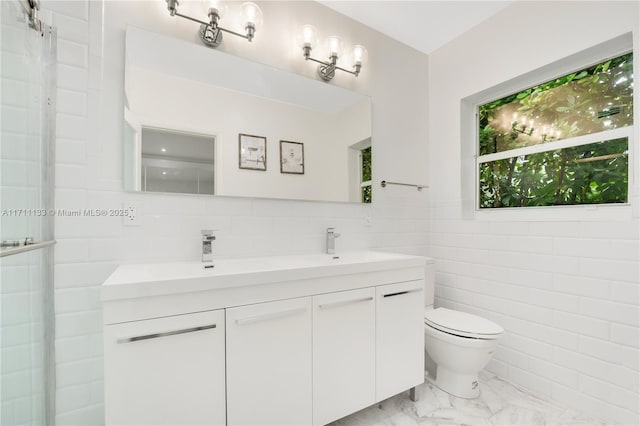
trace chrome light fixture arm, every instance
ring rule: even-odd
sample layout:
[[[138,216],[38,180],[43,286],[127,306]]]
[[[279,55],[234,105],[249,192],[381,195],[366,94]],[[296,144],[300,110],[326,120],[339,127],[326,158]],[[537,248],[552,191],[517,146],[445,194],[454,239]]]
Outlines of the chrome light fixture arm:
[[[210,25],[210,24],[206,22],[189,16],[181,14],[176,11],[172,16],[176,16],[190,20],[194,22],[199,23],[203,25]]]
[[[303,51],[305,60],[315,62],[319,64],[318,69],[318,74],[322,80],[326,81],[330,81],[335,75],[335,71],[338,70],[351,74],[357,77],[360,74],[361,64],[356,64],[353,71],[337,66],[337,61],[338,57],[335,55],[330,56],[329,61],[324,61],[314,58],[310,54],[312,48],[309,46],[303,46]]]
[[[235,32],[231,30],[221,27],[216,27],[216,28],[227,33],[229,33],[246,39],[251,42],[253,38],[255,33],[255,27],[251,26],[247,26],[246,28],[247,34],[243,34]]]

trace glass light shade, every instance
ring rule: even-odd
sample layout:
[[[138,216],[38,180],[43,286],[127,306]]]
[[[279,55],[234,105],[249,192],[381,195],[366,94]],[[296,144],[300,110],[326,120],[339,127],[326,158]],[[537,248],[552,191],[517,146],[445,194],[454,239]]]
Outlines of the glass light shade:
[[[317,43],[317,32],[314,26],[310,25],[304,25],[302,28],[302,47],[309,47],[313,48]]]
[[[220,19],[224,18],[228,8],[227,4],[219,0],[201,0],[204,5],[206,12],[207,14],[211,8],[217,10],[217,13]]]
[[[368,57],[368,53],[365,47],[361,45],[355,45],[353,49],[353,55],[354,65],[363,65],[366,61]]]
[[[251,2],[246,2],[241,5],[242,16],[245,24],[246,25],[252,24],[255,27],[261,26],[262,24],[263,17],[261,9],[255,3]]]
[[[336,36],[332,36],[328,38],[327,43],[327,49],[329,53],[329,56],[335,56],[339,57],[342,55],[343,49],[343,43],[341,39]]]

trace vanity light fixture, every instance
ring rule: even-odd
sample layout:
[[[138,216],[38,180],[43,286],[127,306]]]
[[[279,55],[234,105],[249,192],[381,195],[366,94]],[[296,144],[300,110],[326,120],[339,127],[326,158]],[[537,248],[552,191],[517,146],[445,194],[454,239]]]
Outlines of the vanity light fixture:
[[[177,7],[179,4],[178,0],[166,0],[168,10],[171,16],[176,16],[190,20],[201,24],[199,33],[202,41],[205,45],[214,48],[219,46],[222,41],[224,32],[244,38],[251,42],[254,38],[257,26],[261,25],[262,21],[262,13],[259,7],[253,2],[246,2],[241,5],[241,8],[246,35],[219,26],[219,21],[222,19],[227,8],[225,4],[215,0],[205,0],[208,6],[208,13],[209,22],[204,21],[179,13]]]
[[[327,49],[329,53],[328,61],[324,61],[311,57],[311,52],[315,44],[317,44],[316,35],[316,31],[314,27],[310,25],[304,25],[302,31],[302,47],[305,60],[309,60],[318,63],[318,74],[323,81],[330,81],[335,75],[335,71],[338,70],[349,73],[357,77],[359,75],[361,68],[367,57],[367,51],[363,45],[357,45],[353,47],[353,70],[348,70],[337,65],[337,59],[341,56],[343,48],[343,44],[339,37],[335,36],[331,36],[327,41]]]

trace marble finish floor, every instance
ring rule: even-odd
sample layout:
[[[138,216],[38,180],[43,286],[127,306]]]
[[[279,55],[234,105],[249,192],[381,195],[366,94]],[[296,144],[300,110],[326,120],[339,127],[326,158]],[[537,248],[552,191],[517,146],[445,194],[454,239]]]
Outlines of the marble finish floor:
[[[427,382],[417,388],[418,402],[413,402],[409,399],[408,392],[395,396],[330,424],[330,426],[409,426],[418,425],[422,426],[443,425],[506,425],[529,426],[545,425],[582,426],[603,426],[608,424],[599,420],[581,415],[573,410],[562,407],[550,401],[539,398],[489,373],[480,373],[481,393],[480,397],[474,400],[467,400],[451,396]]]

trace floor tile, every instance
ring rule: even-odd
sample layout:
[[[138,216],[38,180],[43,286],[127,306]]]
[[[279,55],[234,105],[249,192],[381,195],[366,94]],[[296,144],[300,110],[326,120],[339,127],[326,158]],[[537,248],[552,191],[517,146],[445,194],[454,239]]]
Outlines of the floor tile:
[[[483,371],[480,375],[481,393],[477,399],[469,400],[451,396],[439,389],[428,381],[416,388],[418,402],[411,402],[407,391],[330,424],[330,426],[459,426],[465,425],[482,426],[525,426],[542,425],[565,426],[607,426],[604,422],[580,414],[575,411],[536,396],[492,374]]]

